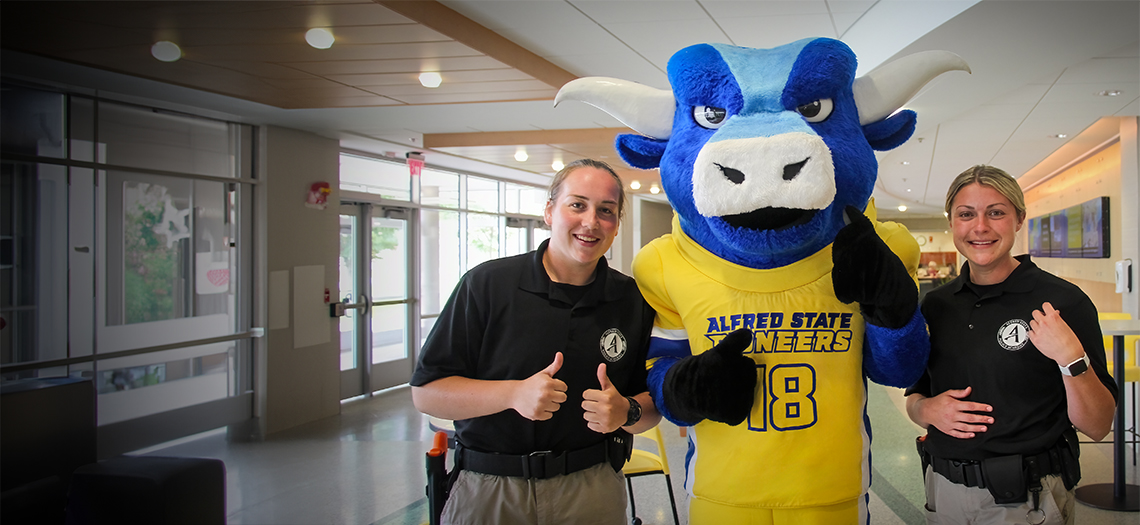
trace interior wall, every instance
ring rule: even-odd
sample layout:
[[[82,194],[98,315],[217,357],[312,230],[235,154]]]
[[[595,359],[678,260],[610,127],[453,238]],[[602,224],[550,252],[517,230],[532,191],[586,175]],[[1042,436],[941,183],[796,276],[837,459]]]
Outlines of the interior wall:
[[[1103,196],[1109,196],[1110,222],[1110,257],[1095,259],[1037,257],[1033,259],[1039,267],[1079,286],[1092,300],[1099,311],[1122,312],[1121,295],[1114,292],[1114,262],[1122,257],[1122,207],[1128,205],[1121,199],[1121,147],[1119,143],[1108,147],[1033,188],[1025,192],[1027,219],[1060,210]],[[1017,238],[1013,252],[1017,254],[1028,253],[1027,227],[1023,227]]]
[[[288,272],[288,291],[269,287],[267,300],[270,305],[283,303],[290,304],[287,317],[288,327],[275,328],[271,319],[265,336],[264,383],[257,390],[263,398],[265,432],[272,433],[339,413],[340,382],[337,320],[330,317],[319,319],[311,316],[308,321],[329,332],[327,342],[296,348],[294,342],[298,327],[294,315],[294,275],[298,267],[322,265],[324,269],[324,285],[333,297],[341,297],[338,287],[339,221],[339,145],[337,141],[286,128],[266,127],[261,145],[264,149],[264,190],[265,260],[267,276],[278,272]],[[323,210],[306,207],[305,202],[311,183],[320,181],[328,182],[332,191],[327,200],[329,205]]]
[[[670,204],[646,199],[640,199],[637,207],[641,217],[637,226],[637,239],[635,243],[635,252],[654,239],[671,232],[674,212]]]
[[[1140,136],[1138,132],[1139,117],[1121,118],[1120,134],[1121,156],[1121,204],[1118,208],[1121,213],[1121,233],[1122,241],[1120,254],[1116,259],[1130,259],[1132,263],[1131,277],[1132,281],[1132,289],[1121,295],[1122,303],[1121,311],[1130,313],[1134,319],[1140,319]]]

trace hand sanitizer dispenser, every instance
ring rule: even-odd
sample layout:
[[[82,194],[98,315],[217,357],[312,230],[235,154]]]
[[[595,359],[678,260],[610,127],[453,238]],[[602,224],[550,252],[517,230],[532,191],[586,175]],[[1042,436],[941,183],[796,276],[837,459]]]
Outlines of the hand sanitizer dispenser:
[[[1124,259],[1115,263],[1115,289],[1116,293],[1122,293],[1131,292],[1132,288],[1132,259]]]

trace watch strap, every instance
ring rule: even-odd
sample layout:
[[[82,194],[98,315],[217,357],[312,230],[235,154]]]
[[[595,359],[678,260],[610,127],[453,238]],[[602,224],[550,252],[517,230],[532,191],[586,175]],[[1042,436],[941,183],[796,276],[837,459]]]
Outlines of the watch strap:
[[[1060,370],[1063,375],[1073,377],[1078,376],[1085,372],[1089,369],[1089,360],[1087,354],[1083,354],[1080,358],[1075,360],[1067,365],[1059,366]]]
[[[640,403],[630,396],[626,396],[626,398],[629,403],[629,409],[626,422],[621,426],[630,426],[637,423],[642,418],[642,409]]]

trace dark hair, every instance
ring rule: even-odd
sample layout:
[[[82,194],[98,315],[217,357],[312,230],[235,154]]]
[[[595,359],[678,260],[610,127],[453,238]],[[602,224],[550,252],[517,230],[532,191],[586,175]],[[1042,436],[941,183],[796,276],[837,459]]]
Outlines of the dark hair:
[[[619,221],[622,216],[626,199],[624,185],[621,179],[609,165],[602,161],[584,158],[572,162],[566,165],[554,175],[549,187],[548,198],[548,203],[554,202],[557,198],[564,180],[574,171],[580,168],[589,167],[605,171],[611,175],[617,184],[619,189],[618,206],[618,215]]]
[[[976,165],[959,174],[952,182],[947,192],[944,209],[949,218],[951,207],[954,199],[961,189],[970,184],[976,183],[991,187],[1009,200],[1014,207],[1019,220],[1024,220],[1026,213],[1026,207],[1022,190],[1016,180],[1005,171],[995,167],[986,165]]]

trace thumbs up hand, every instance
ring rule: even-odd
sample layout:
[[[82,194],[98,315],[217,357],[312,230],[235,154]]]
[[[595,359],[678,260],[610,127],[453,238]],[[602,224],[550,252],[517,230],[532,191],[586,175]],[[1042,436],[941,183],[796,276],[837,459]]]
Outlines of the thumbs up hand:
[[[560,406],[567,398],[567,385],[562,381],[553,377],[560,369],[563,363],[563,354],[558,351],[553,362],[545,368],[518,384],[511,407],[522,416],[531,420],[542,421],[550,419]]]
[[[627,399],[613,386],[608,377],[605,362],[598,366],[597,375],[600,389],[588,389],[583,392],[583,401],[584,417],[588,424],[588,428],[598,433],[607,434],[620,428],[627,420],[630,405]]]

